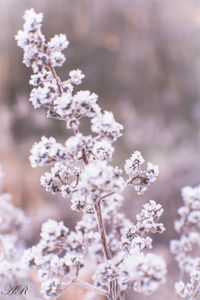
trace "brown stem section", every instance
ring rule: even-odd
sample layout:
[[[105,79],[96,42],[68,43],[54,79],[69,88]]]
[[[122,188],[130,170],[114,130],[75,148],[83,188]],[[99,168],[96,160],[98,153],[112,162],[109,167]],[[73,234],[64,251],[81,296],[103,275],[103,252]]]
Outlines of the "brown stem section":
[[[85,149],[82,149],[82,158],[85,164],[88,165],[89,164],[88,159],[86,155],[86,153]]]
[[[106,236],[105,230],[102,217],[100,204],[98,201],[95,205],[96,214],[97,214],[98,223],[99,231],[101,235],[101,239],[103,246],[104,250],[104,254],[105,254],[107,260],[110,260],[111,258],[111,257],[107,241]]]
[[[100,201],[99,201],[94,204],[97,217],[97,220],[99,232],[101,236],[101,240],[103,247],[106,260],[111,260],[111,256],[107,241],[106,234],[103,221],[101,210]],[[110,288],[109,293],[107,296],[109,300],[115,300],[116,298],[116,280],[110,282]],[[85,149],[83,147],[82,152],[82,158],[85,164],[88,165],[89,163],[86,153]],[[113,194],[115,192],[113,192],[103,196],[100,200],[108,196]]]
[[[105,198],[114,194],[115,194],[115,192],[111,192],[101,197],[100,200],[104,199]]]
[[[107,241],[106,234],[102,217],[101,211],[100,202],[98,202],[95,204],[95,208],[97,216],[99,230],[101,237],[101,239],[104,251],[105,256],[107,260],[110,260],[111,258],[111,256]],[[115,295],[116,291],[116,283],[115,281],[111,281],[110,284],[110,289],[108,297],[109,300],[114,300],[116,299]]]
[[[137,175],[131,178],[127,183],[127,185],[132,183],[136,178],[140,178],[139,174],[137,174]]]

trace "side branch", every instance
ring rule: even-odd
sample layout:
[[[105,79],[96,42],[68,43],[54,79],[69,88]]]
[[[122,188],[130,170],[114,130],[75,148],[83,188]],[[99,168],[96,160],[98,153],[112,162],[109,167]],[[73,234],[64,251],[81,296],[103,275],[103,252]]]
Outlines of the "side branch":
[[[86,289],[90,290],[99,294],[108,297],[108,295],[107,291],[106,291],[91,284],[87,282],[80,280],[74,280],[73,283],[78,285]]]
[[[62,93],[62,90],[60,84],[59,80],[60,82],[58,75],[57,75],[55,70],[54,67],[53,68],[50,62],[48,65],[48,66],[50,70],[51,71],[53,76],[55,79],[56,80],[60,95],[61,97]]]

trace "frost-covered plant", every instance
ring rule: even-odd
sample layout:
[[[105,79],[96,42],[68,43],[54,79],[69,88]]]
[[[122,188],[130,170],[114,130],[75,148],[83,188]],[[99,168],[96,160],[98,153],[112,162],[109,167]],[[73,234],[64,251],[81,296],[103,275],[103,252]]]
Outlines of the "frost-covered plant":
[[[26,251],[23,258],[26,265],[36,269],[41,283],[41,292],[48,299],[53,299],[58,297],[66,287],[73,283],[81,285],[97,293],[104,295],[109,299],[122,299],[129,289],[146,294],[152,293],[165,281],[166,269],[165,261],[160,257],[150,253],[146,254],[143,250],[152,248],[151,233],[162,233],[165,229],[163,224],[158,221],[163,212],[161,205],[152,200],[145,204],[141,212],[136,216],[137,222],[134,224],[118,211],[123,201],[122,191],[130,184],[139,195],[143,194],[151,182],[155,181],[159,173],[158,166],[148,162],[146,169],[142,169],[144,159],[139,151],[135,151],[130,158],[126,160],[125,169],[128,179],[122,178],[122,170],[110,164],[114,150],[113,144],[121,135],[122,125],[115,121],[112,112],[102,111],[97,102],[98,96],[87,90],[74,91],[74,86],[81,84],[83,78],[85,77],[79,69],[69,72],[69,77],[63,82],[56,73],[55,68],[62,66],[65,61],[63,50],[67,48],[69,42],[64,34],[56,35],[47,43],[41,30],[43,15],[31,9],[26,11],[24,15],[25,23],[23,29],[17,33],[16,38],[19,47],[24,49],[24,62],[27,67],[32,67],[34,73],[31,77],[30,84],[34,86],[30,96],[30,100],[35,108],[43,107],[47,109],[47,116],[65,121],[67,129],[72,129],[74,135],[67,139],[64,144],[59,143],[52,137],[42,137],[40,142],[34,144],[31,151],[30,162],[33,167],[52,165],[51,170],[41,177],[41,183],[46,190],[54,194],[61,193],[63,197],[71,200],[71,209],[82,213],[82,218],[76,225],[74,231],[70,231],[63,223],[53,220],[49,220],[42,225],[41,238],[39,243]],[[93,278],[93,285],[79,279],[79,273],[82,268],[86,267],[89,260],[95,262],[97,266]],[[91,119],[91,130],[94,134],[86,136],[81,132],[80,121],[84,117]]]
[[[193,187],[187,186],[182,189],[183,206],[178,208],[179,219],[174,222],[175,230],[180,234],[180,238],[175,240],[171,240],[170,245],[171,251],[174,255],[181,273],[181,280],[175,283],[175,288],[177,293],[180,297],[185,298],[192,300],[200,294],[200,257],[199,253],[200,249],[200,186]]]

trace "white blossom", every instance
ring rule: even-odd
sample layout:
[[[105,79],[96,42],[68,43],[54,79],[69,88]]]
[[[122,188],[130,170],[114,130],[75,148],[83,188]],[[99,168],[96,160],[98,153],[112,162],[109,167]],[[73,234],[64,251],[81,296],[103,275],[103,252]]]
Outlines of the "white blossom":
[[[62,285],[59,280],[60,279],[55,278],[54,279],[50,279],[42,281],[41,284],[41,292],[47,300],[48,299],[57,299],[61,294],[64,290],[66,288],[67,284],[63,282]]]
[[[152,163],[148,162],[147,166],[147,170],[143,170],[142,171],[141,166],[144,162],[144,160],[140,152],[139,151],[135,151],[132,155],[130,159],[126,160],[125,167],[124,167],[126,172],[129,176],[129,179],[128,184],[131,184],[137,193],[138,195],[142,195],[147,189],[151,182],[153,182],[156,180],[159,173],[159,170],[157,165],[153,165]]]
[[[144,158],[143,157],[139,151],[135,151],[132,155],[131,158],[126,160],[125,167],[124,167],[127,174],[131,177],[138,173],[139,171],[140,166],[145,162]]]
[[[82,72],[82,71],[78,69],[76,70],[69,71],[71,72],[69,74],[71,83],[74,84],[78,85],[82,83],[82,79],[86,77],[85,76]]]
[[[73,177],[73,172],[67,166],[61,162],[57,162],[51,169],[51,172],[47,172],[43,175],[41,177],[41,186],[42,184],[45,188],[47,192],[48,191],[54,194],[58,192],[68,191],[68,195],[74,188],[72,187],[76,184],[72,181],[73,182],[70,182],[70,178],[71,174]]]
[[[93,277],[94,281],[97,286],[107,290],[109,289],[109,285],[111,281],[112,281],[116,278],[117,274],[116,268],[111,260],[107,260],[106,262],[99,265]]]
[[[85,190],[85,193],[89,193],[94,189],[96,189],[97,193],[97,195],[102,193],[102,191],[107,192],[113,192],[111,191],[117,192],[123,190],[125,186],[125,183],[122,177],[117,178],[116,179],[114,175],[114,171],[113,167],[109,166],[105,161],[100,161],[96,160],[98,161],[94,161],[85,167],[85,168],[81,175],[80,187],[84,190]]]
[[[56,142],[56,141],[53,137],[47,138],[43,136],[40,142],[34,144],[31,150],[30,162],[31,162],[32,167],[34,167],[52,164],[58,160],[64,160],[67,158],[69,159],[65,150],[65,147],[61,144]]]
[[[103,141],[99,141],[95,142],[91,153],[93,154],[91,155],[93,159],[104,160],[110,161],[112,158],[113,153],[114,151],[114,147],[108,142],[104,140]]]
[[[166,264],[162,257],[154,254],[149,253],[145,255],[140,253],[140,254],[134,256],[130,255],[125,256],[123,262],[120,266],[120,270],[122,273],[122,278],[120,278],[120,283],[123,289],[124,282],[132,286],[133,290],[148,295],[154,292],[158,288],[160,284],[165,282],[166,270]],[[124,275],[124,279],[122,279]]]
[[[112,113],[113,112],[104,111],[104,113],[103,114],[99,113],[96,117],[92,119],[91,124],[92,122],[91,128],[93,132],[98,133],[101,137],[105,137],[111,141],[115,141],[122,135],[120,131],[123,129],[123,126],[117,122],[116,122]]]
[[[58,34],[60,35],[56,35],[52,38],[50,40],[47,44],[48,50],[53,51],[51,50],[56,51],[62,51],[68,47],[69,43],[65,34]]]

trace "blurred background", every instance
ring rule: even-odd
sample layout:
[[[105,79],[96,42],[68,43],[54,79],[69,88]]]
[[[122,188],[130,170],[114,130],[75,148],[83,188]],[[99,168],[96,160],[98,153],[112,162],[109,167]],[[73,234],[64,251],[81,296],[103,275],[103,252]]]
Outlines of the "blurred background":
[[[70,204],[63,199],[50,196],[40,185],[40,175],[44,170],[31,168],[28,159],[32,144],[40,139],[41,135],[53,136],[59,141],[65,141],[70,133],[66,131],[64,122],[46,118],[46,111],[34,110],[28,99],[31,89],[28,83],[31,71],[22,64],[23,51],[17,47],[14,36],[24,23],[22,17],[25,10],[32,7],[38,12],[43,12],[44,16],[43,32],[48,39],[58,33],[66,33],[71,44],[66,52],[68,62],[57,72],[64,80],[71,69],[80,68],[86,76],[81,88],[91,90],[99,95],[99,103],[103,109],[112,110],[117,121],[124,125],[124,134],[115,145],[116,149],[113,163],[122,167],[133,151],[140,150],[147,161],[158,164],[160,168],[160,177],[141,198],[136,196],[134,190],[128,189],[126,195],[126,201],[123,208],[129,218],[133,220],[145,201],[152,199],[162,204],[164,208],[163,222],[168,230],[160,236],[154,236],[154,251],[161,253],[167,259],[169,273],[166,285],[148,299],[177,299],[173,295],[173,282],[179,275],[168,249],[169,240],[176,237],[173,227],[173,221],[177,218],[176,209],[181,205],[180,188],[186,185],[194,186],[200,183],[200,166],[199,161],[200,137],[200,2],[192,0],[118,0],[112,1],[102,0],[98,1],[86,0],[34,0],[9,0],[0,2],[1,15],[0,22],[0,160],[6,175],[4,190],[12,194],[14,203],[22,208],[33,217],[33,228],[28,241],[30,245],[38,241],[41,222],[51,217],[63,221],[72,229],[80,216],[70,210]],[[71,290],[61,299],[81,299],[83,291]],[[134,294],[129,299],[146,299],[147,297]]]

